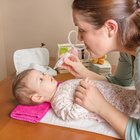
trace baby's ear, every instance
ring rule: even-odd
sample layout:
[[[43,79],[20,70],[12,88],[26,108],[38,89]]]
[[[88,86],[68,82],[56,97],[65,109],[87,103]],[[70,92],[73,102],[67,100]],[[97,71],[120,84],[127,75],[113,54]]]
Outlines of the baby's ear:
[[[31,96],[31,100],[35,102],[40,103],[44,101],[44,97],[36,93],[37,94],[35,94]]]

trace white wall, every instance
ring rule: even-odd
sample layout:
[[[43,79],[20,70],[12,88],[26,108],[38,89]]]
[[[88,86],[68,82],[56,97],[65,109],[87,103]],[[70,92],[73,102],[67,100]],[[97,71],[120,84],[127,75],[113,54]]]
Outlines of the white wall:
[[[0,1],[0,80],[4,79],[5,78],[7,74],[6,67],[6,58],[4,44],[4,39],[3,24],[3,17],[2,12],[3,14],[2,10],[3,11],[2,9],[3,1]]]
[[[0,24],[0,29],[4,33],[0,32],[0,49],[3,51],[0,51],[0,58],[4,59],[0,59],[0,63],[1,67],[2,71],[2,75],[5,75],[5,73],[10,74],[14,72],[15,70],[13,64],[13,52],[18,49],[34,47],[39,47],[41,43],[42,42],[46,43],[46,45],[49,50],[52,57],[56,57],[57,49],[57,44],[60,43],[66,43],[67,41],[67,36],[69,31],[73,29],[75,29],[72,19],[71,4],[73,0],[18,0],[0,0],[1,1],[3,1],[2,6],[1,4],[3,11],[2,10],[3,17],[2,21]],[[3,54],[5,50],[6,54]],[[3,21],[3,25],[1,25],[2,23]]]
[[[3,0],[5,1],[4,6],[4,21],[5,29],[4,27],[5,35],[5,43],[7,55],[7,57],[8,74],[13,72],[14,70],[13,63],[12,59],[13,53],[16,49],[34,47],[39,47],[41,43],[42,42],[46,43],[46,45],[50,51],[50,55],[54,57],[55,55],[56,57],[57,44],[60,43],[66,43],[67,41],[67,35],[69,31],[75,28],[72,20],[71,11],[71,4],[72,0],[50,0],[17,0]]]

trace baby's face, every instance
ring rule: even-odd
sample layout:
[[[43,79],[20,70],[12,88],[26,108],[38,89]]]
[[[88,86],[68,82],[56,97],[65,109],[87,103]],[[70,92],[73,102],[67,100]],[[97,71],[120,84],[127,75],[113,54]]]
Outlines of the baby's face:
[[[35,70],[33,70],[25,77],[24,81],[25,79],[26,84],[28,87],[29,88],[34,91],[38,94],[44,97],[45,97],[46,101],[50,101],[50,100],[54,94],[57,88],[57,82],[52,76],[46,75],[45,75],[39,71]]]

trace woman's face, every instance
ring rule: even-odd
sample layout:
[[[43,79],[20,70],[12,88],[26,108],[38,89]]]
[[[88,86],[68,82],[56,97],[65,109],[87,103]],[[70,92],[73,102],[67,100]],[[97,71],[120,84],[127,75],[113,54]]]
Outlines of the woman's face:
[[[92,53],[93,57],[101,57],[108,53],[109,52],[114,51],[112,50],[116,50],[115,46],[116,46],[114,39],[115,38],[109,37],[109,34],[107,29],[104,25],[103,27],[99,29],[95,29],[94,25],[89,24],[89,23],[84,20],[84,16],[83,18],[78,12],[74,10],[73,13],[73,19],[75,24],[78,28],[78,39],[81,41],[83,41],[88,50]]]

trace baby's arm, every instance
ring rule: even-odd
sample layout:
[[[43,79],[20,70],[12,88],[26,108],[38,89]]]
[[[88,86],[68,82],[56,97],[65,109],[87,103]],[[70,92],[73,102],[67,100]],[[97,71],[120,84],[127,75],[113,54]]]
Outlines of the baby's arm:
[[[75,90],[80,81],[81,80],[78,79],[74,80],[70,80],[65,82],[61,84],[54,97],[51,102],[52,106],[52,108],[53,108],[56,115],[64,120],[73,120],[82,118],[86,117],[86,114],[87,116],[89,112],[84,108],[75,103],[74,102],[74,98]]]

